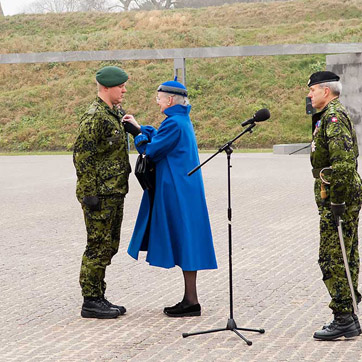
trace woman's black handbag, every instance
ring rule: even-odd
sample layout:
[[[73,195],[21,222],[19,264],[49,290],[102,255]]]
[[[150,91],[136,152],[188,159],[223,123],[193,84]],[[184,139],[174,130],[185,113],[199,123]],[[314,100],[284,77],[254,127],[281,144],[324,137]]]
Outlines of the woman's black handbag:
[[[135,167],[135,175],[137,178],[141,186],[144,190],[154,190],[155,186],[155,164],[144,154],[140,154],[137,159]]]

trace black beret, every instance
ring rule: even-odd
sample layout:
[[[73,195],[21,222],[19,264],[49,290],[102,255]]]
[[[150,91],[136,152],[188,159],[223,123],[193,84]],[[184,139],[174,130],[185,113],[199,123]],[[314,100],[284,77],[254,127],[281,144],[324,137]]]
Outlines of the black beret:
[[[340,77],[334,73],[330,71],[320,71],[312,74],[308,82],[308,87],[318,84],[329,82],[339,81],[340,79]]]
[[[112,87],[120,85],[124,83],[128,80],[128,76],[126,72],[122,69],[116,66],[106,66],[99,70],[96,74],[96,78],[97,82],[106,87]]]

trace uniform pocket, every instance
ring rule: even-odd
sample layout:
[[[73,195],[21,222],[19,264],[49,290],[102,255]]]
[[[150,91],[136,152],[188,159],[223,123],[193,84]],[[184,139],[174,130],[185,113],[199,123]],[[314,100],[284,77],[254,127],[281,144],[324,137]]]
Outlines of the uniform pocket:
[[[106,141],[109,146],[112,146],[113,144],[117,144],[116,145],[120,143],[121,139],[120,135],[116,135],[114,136],[106,137]]]
[[[118,193],[124,184],[127,184],[128,176],[128,171],[126,167],[122,167],[121,163],[112,161],[114,162],[104,162],[99,166],[97,171],[98,175],[98,181],[97,179],[98,187],[98,191],[99,195],[109,195],[114,193]]]
[[[103,162],[98,168],[98,175],[101,180],[105,181],[117,176],[121,174],[122,172],[121,166],[120,163],[112,162]]]
[[[85,215],[88,219],[95,220],[105,220],[109,219],[111,214],[111,210],[106,207],[104,200],[100,200],[100,210],[94,211],[90,210],[89,206],[83,205],[83,208]]]

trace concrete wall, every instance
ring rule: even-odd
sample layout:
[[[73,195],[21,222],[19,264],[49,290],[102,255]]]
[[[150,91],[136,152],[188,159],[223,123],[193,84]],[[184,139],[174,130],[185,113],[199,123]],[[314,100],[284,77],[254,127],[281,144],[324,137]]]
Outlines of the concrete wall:
[[[62,52],[28,53],[0,54],[0,64],[8,64],[56,62],[91,61],[114,60],[167,59],[174,59],[174,69],[175,75],[179,75],[179,80],[186,84],[186,73],[185,58],[199,58],[257,56],[290,55],[305,54],[340,54],[326,56],[327,69],[340,75],[343,86],[343,90],[341,98],[351,115],[352,119],[355,124],[360,148],[362,155],[362,43],[325,43],[323,44],[284,44],[264,46],[244,46],[164,49],[142,49],[99,51],[76,51]],[[288,153],[295,150],[280,146],[278,150]]]
[[[322,44],[283,44],[260,46],[236,46],[214,47],[190,48],[156,49],[134,49],[102,51],[78,51],[56,52],[26,53],[18,53],[0,54],[0,64],[38,63],[57,62],[90,61],[121,60],[161,59],[190,58],[200,58],[258,56],[289,55],[308,54],[349,54],[362,52],[362,43],[326,43]]]
[[[355,125],[358,138],[360,153],[362,152],[362,53],[357,53],[355,54],[351,54],[329,55],[326,57],[327,69],[334,72],[340,76],[343,88],[341,98],[340,96],[341,101],[346,107]]]

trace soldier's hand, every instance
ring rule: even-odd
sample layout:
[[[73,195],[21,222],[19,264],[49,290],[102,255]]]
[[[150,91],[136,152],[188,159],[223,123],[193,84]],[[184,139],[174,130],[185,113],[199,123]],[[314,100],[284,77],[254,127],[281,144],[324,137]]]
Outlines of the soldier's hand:
[[[331,203],[331,210],[335,220],[336,224],[338,225],[340,217],[341,218],[344,213],[346,208],[345,203],[345,202],[337,204],[332,202]]]
[[[100,211],[101,209],[101,204],[99,198],[96,196],[84,196],[82,202],[83,200],[83,204],[87,206],[91,211]]]

